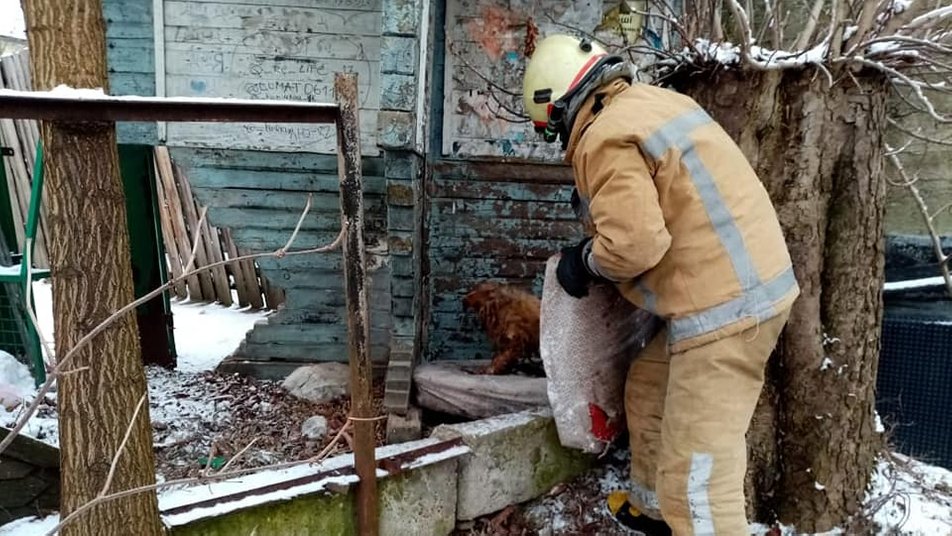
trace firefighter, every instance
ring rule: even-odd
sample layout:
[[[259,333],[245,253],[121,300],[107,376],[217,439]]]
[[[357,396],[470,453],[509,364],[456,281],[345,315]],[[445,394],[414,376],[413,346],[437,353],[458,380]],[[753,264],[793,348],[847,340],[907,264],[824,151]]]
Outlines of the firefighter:
[[[557,274],[561,286],[571,295],[581,299],[592,282],[613,283],[628,300],[665,320],[665,329],[632,361],[625,384],[625,406],[631,453],[630,490],[611,493],[606,503],[618,521],[645,534],[732,535],[749,534],[745,510],[746,433],[763,385],[765,365],[800,291],[775,210],[757,175],[729,135],[692,99],[676,92],[635,81],[631,65],[592,42],[566,35],[552,35],[539,42],[524,71],[524,105],[536,128],[548,142],[559,142],[575,176],[574,204],[590,225],[583,241],[562,249]]]

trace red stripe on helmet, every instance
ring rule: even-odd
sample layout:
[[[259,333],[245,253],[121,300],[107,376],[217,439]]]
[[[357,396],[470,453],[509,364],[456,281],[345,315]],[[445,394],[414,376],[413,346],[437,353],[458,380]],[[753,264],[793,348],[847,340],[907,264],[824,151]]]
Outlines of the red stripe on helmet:
[[[577,73],[567,89],[565,90],[567,91],[573,88],[580,80],[584,75],[591,67],[595,63],[602,57],[607,55],[603,53],[590,57],[589,59]]]

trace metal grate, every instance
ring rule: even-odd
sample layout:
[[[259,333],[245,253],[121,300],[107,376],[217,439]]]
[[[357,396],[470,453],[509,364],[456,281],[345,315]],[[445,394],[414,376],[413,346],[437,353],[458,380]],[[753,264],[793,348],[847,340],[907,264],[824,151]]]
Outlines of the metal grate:
[[[921,308],[916,314],[909,310],[887,311],[883,323],[882,347],[877,382],[877,410],[888,428],[892,428],[892,440],[900,452],[952,469],[952,389],[948,389],[952,381],[952,316],[951,307],[937,314],[923,314]]]

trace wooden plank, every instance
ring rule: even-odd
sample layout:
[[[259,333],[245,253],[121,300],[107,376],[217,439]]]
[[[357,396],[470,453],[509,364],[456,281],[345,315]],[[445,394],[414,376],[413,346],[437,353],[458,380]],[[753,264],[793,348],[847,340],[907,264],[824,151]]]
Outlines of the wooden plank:
[[[171,160],[167,147],[159,146],[154,149],[156,161],[166,198],[170,223],[178,248],[182,265],[184,271],[191,255],[191,241],[187,231],[187,227],[185,223],[182,204],[175,182],[175,178]],[[202,301],[202,287],[196,274],[186,278],[189,295],[193,300]]]
[[[213,224],[219,227],[232,227],[236,232],[239,227],[263,230],[271,230],[284,233],[284,243],[288,240],[300,217],[297,207],[292,210],[287,209],[283,210],[264,208],[251,208],[222,206],[216,208],[211,216]],[[341,226],[339,218],[327,212],[314,212],[308,214],[302,224],[300,229],[303,234],[314,231],[333,231],[335,237]],[[379,209],[368,211],[369,219],[373,221],[372,233],[377,229],[383,230],[385,226],[385,220],[382,214],[383,210]],[[299,243],[297,237],[292,247],[299,250]],[[384,203],[380,202],[381,208]]]
[[[285,56],[301,56],[314,58],[358,60],[380,62],[381,37],[377,36],[354,36],[336,33],[327,34],[315,33],[304,34],[271,30],[260,30],[250,33],[242,29],[165,25],[166,50],[181,50],[188,45],[198,45],[202,51],[216,51],[235,53],[266,54]]]
[[[20,251],[25,247],[24,226],[27,219],[30,198],[29,193],[29,175],[26,169],[19,140],[16,134],[16,130],[13,120],[5,119],[0,119],[0,131],[3,137],[4,145],[13,149],[15,155],[2,158],[9,169],[8,178],[13,205],[13,212],[19,215],[18,236]]]
[[[382,25],[382,2],[370,3],[359,1],[310,2],[301,6],[270,5],[263,2],[187,2],[165,1],[166,49],[166,89],[169,96],[191,96],[284,99],[330,102],[334,97],[332,78],[335,72],[357,73],[360,89],[360,126],[362,151],[369,155],[380,154],[376,142],[377,116],[380,105],[380,37]],[[284,151],[306,151],[331,154],[336,153],[336,129],[335,125],[249,124],[175,124],[168,125],[167,137],[169,145]]]
[[[134,38],[136,39],[112,39],[107,46],[107,60],[109,68],[112,72],[135,73],[154,76],[155,69],[154,50],[152,39]]]
[[[224,260],[221,248],[221,239],[217,228],[210,225],[207,219],[204,223],[202,232],[209,255],[208,259],[210,263],[218,263]],[[219,303],[229,308],[233,304],[233,299],[228,275],[223,265],[213,269],[213,281],[215,285]]]
[[[173,278],[179,278],[183,273],[183,261],[172,228],[169,203],[157,164],[154,160],[156,189],[158,200],[159,220],[170,271]],[[178,299],[187,299],[188,291],[184,280],[173,284],[173,292]]]
[[[286,295],[284,289],[281,288],[272,284],[269,279],[259,272],[259,276],[261,283],[261,288],[265,298],[265,306],[269,309],[277,309],[278,307],[286,302]]]
[[[253,308],[257,309],[261,308],[257,301],[256,284],[253,272],[253,264],[249,261],[237,261],[228,264],[233,274],[240,307],[246,307],[250,304]],[[240,255],[232,237],[231,230],[225,226],[222,230],[223,242],[228,257],[232,259],[239,257]]]
[[[381,11],[382,0],[280,0],[280,5],[289,7],[328,8],[352,10]],[[247,4],[250,0],[190,0],[194,3],[233,4]]]
[[[566,185],[570,186],[574,184],[572,167],[562,164],[549,164],[519,161],[511,162],[488,161],[484,160],[468,161],[454,161],[442,160],[434,163],[431,167],[433,177],[437,179],[460,179],[470,181],[477,181],[511,183],[528,183],[532,185]]]
[[[107,44],[119,39],[138,38],[153,38],[153,30],[151,22],[147,23],[142,21],[107,20],[106,32]],[[116,2],[107,2],[108,5]]]
[[[285,282],[284,287],[294,292],[317,290],[343,290],[343,276],[340,268],[326,265],[333,260],[314,256],[315,265],[322,264],[309,271],[304,268],[266,268],[262,266],[263,273],[276,280]],[[373,292],[387,293],[389,289],[389,275],[384,273],[375,272],[373,280],[369,285]],[[332,256],[339,258],[339,254]]]
[[[169,96],[198,97],[222,97],[246,99],[290,100],[312,102],[332,102],[333,86],[325,80],[319,79],[306,80],[295,77],[290,79],[273,73],[257,75],[252,74],[240,76],[225,74],[187,74],[169,73],[166,78],[166,86]],[[380,107],[379,87],[373,83],[377,75],[371,74],[362,80],[369,82],[360,86],[361,98],[361,115],[375,115]],[[294,123],[274,123],[278,125],[294,125]],[[366,120],[361,117],[361,125],[366,126]],[[215,123],[221,125],[227,125],[231,123]],[[170,65],[169,70],[177,68]],[[314,126],[305,123],[301,125]]]
[[[200,249],[204,249],[207,264],[213,264],[222,260],[220,240],[217,230],[213,232],[207,216],[199,230],[201,243]],[[219,266],[206,273],[214,286],[216,295],[219,302],[226,306],[230,306],[233,301],[227,274],[223,266]],[[198,211],[201,207],[196,207],[196,202],[188,178],[182,171],[180,167],[176,167],[180,178],[180,185],[183,191],[183,198],[191,200],[188,206],[195,208],[195,216],[198,217]],[[187,207],[186,212],[187,218],[189,211]]]
[[[140,73],[134,73],[112,72],[109,77],[110,85],[110,93],[113,95],[130,95],[151,96],[155,96],[155,82],[153,77]]]
[[[199,223],[199,216],[186,177],[173,162],[172,167],[178,195],[187,227],[192,249],[195,253],[195,267],[201,267],[209,264],[208,257]],[[216,294],[214,284],[212,280],[212,274],[207,271],[203,271],[197,274],[201,288],[203,300],[213,301]]]
[[[307,202],[307,192],[274,191],[269,189],[225,189],[200,187],[194,189],[195,194],[205,203],[217,207],[243,208],[273,209],[289,212],[298,211],[298,218],[305,207]],[[338,215],[340,207],[339,196],[329,193],[313,196],[309,213],[321,213],[326,212]]]
[[[336,131],[333,125],[316,125],[289,123],[217,123],[195,122],[193,123],[169,123],[167,129],[169,146],[179,146],[274,151],[297,151],[330,154],[334,154],[336,139]],[[362,150],[365,154],[376,155],[381,152],[376,144],[377,114],[376,110],[361,110],[361,132],[369,133],[361,141]],[[205,95],[209,96],[232,96],[230,95]]]
[[[569,203],[561,203],[530,201],[519,201],[496,199],[432,199],[431,204],[431,217],[449,220],[460,214],[472,215],[478,217],[500,219],[525,219],[555,221],[576,221],[577,219]]]
[[[315,198],[324,196],[319,194],[332,194],[335,200],[340,198],[335,191],[339,181],[335,176],[300,172],[262,171],[231,168],[213,168],[198,164],[186,167],[194,189],[209,189],[223,192],[229,189],[245,190],[249,192],[276,191],[291,191],[315,193]],[[384,195],[386,189],[386,180],[382,177],[368,177],[364,191],[369,197]]]
[[[431,225],[431,234],[435,236],[444,235],[458,237],[470,237],[487,238],[495,236],[516,236],[531,239],[558,238],[570,236],[580,236],[581,224],[573,221],[544,221],[522,220],[496,220],[483,218],[466,214],[459,214],[451,220],[432,220]]]
[[[360,102],[362,110],[379,109],[380,103],[378,72],[379,62],[314,58],[299,58],[258,54],[236,54],[229,52],[207,51],[200,45],[188,45],[189,50],[170,50],[167,54],[167,87],[172,94],[197,97],[208,96],[319,102],[330,102],[333,98],[333,75],[337,72],[356,72],[360,78]]]
[[[113,1],[103,2],[103,15],[108,24],[118,21],[130,23],[133,22],[145,23],[151,25],[153,16],[152,11],[153,4],[151,0],[123,0],[119,1]]]
[[[262,344],[299,345],[344,344],[347,339],[347,329],[329,329],[333,327],[321,324],[266,324],[256,328],[249,333],[246,339],[248,343]],[[370,329],[370,344],[375,345],[382,345],[388,343],[390,339],[390,331],[389,327]]]
[[[188,169],[194,183],[194,172],[191,168],[208,168],[222,170],[269,171],[285,173],[301,173],[305,175],[332,175],[337,182],[338,159],[336,155],[292,152],[275,152],[181,147],[169,148],[177,163]],[[382,178],[384,174],[384,158],[378,157],[364,157],[361,164],[366,178]],[[367,192],[368,185],[364,184]]]
[[[231,227],[235,242],[250,252],[271,252],[286,244],[290,233],[283,228],[278,230],[254,227]],[[312,231],[303,231],[299,233],[294,242],[293,249],[305,249],[323,246],[332,243],[339,233],[339,229],[332,230]]]
[[[234,355],[242,359],[275,361],[288,360],[301,360],[301,356],[307,356],[315,362],[330,361],[346,361],[347,351],[346,345],[329,343],[325,344],[301,344],[297,345],[275,344],[245,344],[241,345]],[[389,353],[389,344],[369,346],[370,359],[377,362],[386,363]]]
[[[383,15],[377,10],[362,10],[342,8],[320,8],[273,6],[265,3],[235,3],[176,1],[165,1],[165,24],[172,26],[197,26],[219,28],[241,28],[251,30],[275,30],[305,34],[313,32],[334,33],[349,35],[379,35]]]

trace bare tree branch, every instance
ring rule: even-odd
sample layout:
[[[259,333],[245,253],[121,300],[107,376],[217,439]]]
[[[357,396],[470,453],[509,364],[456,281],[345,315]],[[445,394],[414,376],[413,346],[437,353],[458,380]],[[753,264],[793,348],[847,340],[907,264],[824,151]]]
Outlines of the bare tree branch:
[[[101,503],[160,489],[183,485],[196,484],[202,484],[260,471],[284,469],[302,465],[318,463],[326,458],[346,432],[351,425],[352,420],[349,416],[348,419],[335,436],[318,454],[308,459],[274,464],[259,467],[238,469],[230,471],[221,471],[197,477],[179,479],[133,488],[112,494],[98,497],[79,507],[64,518],[45,535],[53,536],[65,526],[75,520],[78,516]],[[375,419],[385,418],[382,416]]]
[[[887,157],[899,174],[916,203],[932,241],[934,250],[939,266],[941,274],[944,279],[949,296],[952,297],[952,275],[949,268],[949,258],[943,250],[940,236],[934,222],[934,218],[930,213],[929,209],[916,185],[917,177],[910,178],[897,154],[887,144],[886,148],[891,154]]]
[[[821,12],[827,0],[815,0],[808,16],[807,23],[802,31],[795,40],[794,47],[795,50],[802,50],[807,48],[818,24]]]
[[[36,412],[58,377],[67,372],[64,367],[70,359],[74,356],[92,340],[120,318],[134,310],[140,305],[149,301],[174,285],[196,274],[216,268],[231,263],[268,257],[279,258],[279,252],[282,257],[322,253],[337,249],[346,233],[346,229],[342,228],[336,238],[329,244],[319,247],[293,251],[285,251],[277,250],[270,252],[246,255],[215,262],[198,268],[193,268],[186,271],[138,299],[121,308],[104,320],[85,335],[60,359],[58,359],[47,379],[40,387],[36,395],[24,414],[16,425],[0,443],[0,454],[6,449],[23,429]]]

